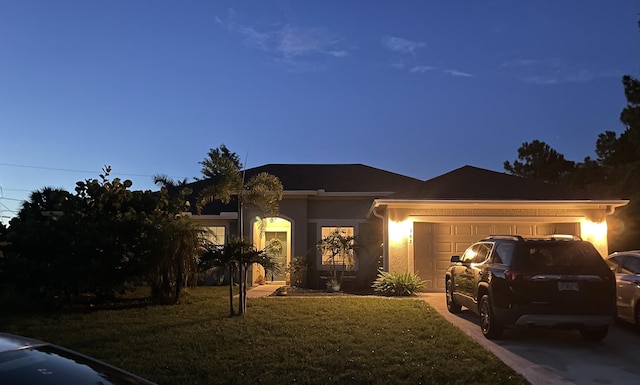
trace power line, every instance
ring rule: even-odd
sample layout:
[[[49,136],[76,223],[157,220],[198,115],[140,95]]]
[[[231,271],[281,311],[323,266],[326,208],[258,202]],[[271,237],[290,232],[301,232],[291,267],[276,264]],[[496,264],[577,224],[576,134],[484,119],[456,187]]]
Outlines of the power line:
[[[0,199],[8,200],[12,201],[16,201],[20,202],[25,200],[23,199],[11,198],[0,196]]]
[[[0,166],[15,167],[22,168],[35,169],[39,169],[53,171],[58,171],[79,173],[92,174],[97,174],[102,172],[102,170],[98,172],[94,171],[71,169],[60,168],[41,166],[26,165],[9,163],[0,162]],[[143,174],[125,173],[112,171],[114,174],[126,176],[151,177],[150,178],[156,175]],[[172,177],[176,179],[180,179],[184,177]]]

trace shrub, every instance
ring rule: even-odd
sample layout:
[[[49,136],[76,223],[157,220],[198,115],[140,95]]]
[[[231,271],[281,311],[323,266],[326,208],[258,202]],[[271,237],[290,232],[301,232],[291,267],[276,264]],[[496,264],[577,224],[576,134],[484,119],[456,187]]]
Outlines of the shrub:
[[[306,287],[306,279],[308,267],[307,258],[304,256],[295,256],[291,261],[286,271],[289,273],[290,277],[289,276],[290,285],[293,286]]]
[[[390,273],[379,270],[376,280],[373,282],[372,287],[376,293],[389,296],[410,296],[414,295],[422,289],[424,285],[424,281],[419,278],[416,274],[412,274],[408,272],[402,272]]]

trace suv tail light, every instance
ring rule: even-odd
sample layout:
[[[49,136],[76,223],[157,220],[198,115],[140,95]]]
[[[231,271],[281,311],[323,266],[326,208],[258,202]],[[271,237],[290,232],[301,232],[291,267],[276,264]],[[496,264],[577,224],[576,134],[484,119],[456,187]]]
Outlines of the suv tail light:
[[[524,280],[529,278],[529,276],[520,271],[516,270],[505,270],[505,277],[508,282],[516,282]]]

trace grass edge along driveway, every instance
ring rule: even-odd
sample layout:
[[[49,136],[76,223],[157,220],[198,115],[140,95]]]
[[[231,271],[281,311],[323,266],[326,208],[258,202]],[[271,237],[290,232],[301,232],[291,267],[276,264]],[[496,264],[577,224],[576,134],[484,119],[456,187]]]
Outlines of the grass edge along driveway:
[[[132,309],[35,315],[0,315],[0,330],[44,340],[64,346],[103,360],[164,385],[217,384],[529,384],[524,378],[447,321],[425,302],[419,299],[345,296],[328,298],[276,297],[249,299],[247,314],[241,317],[228,317],[228,293],[226,287],[198,287],[187,291],[180,304],[171,306],[150,306]]]

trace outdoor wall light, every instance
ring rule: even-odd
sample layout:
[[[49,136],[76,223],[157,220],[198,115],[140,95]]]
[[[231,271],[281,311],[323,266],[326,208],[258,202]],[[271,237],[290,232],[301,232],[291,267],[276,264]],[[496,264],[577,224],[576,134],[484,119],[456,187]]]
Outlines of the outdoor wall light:
[[[398,222],[394,221],[389,221],[388,227],[389,235],[389,241],[392,243],[400,243],[407,239],[411,242],[411,238],[413,227],[413,222],[409,220],[406,220]]]
[[[581,237],[586,240],[592,243],[598,249],[606,249],[607,245],[607,221],[595,222],[591,221],[587,219],[585,219],[580,222],[581,228]]]

